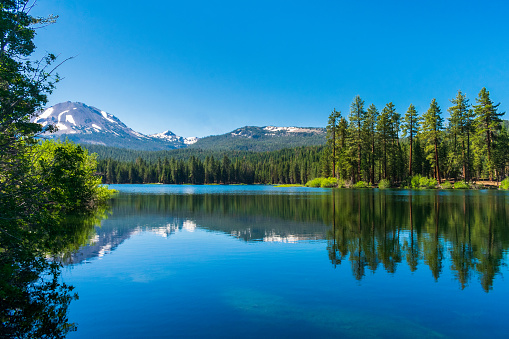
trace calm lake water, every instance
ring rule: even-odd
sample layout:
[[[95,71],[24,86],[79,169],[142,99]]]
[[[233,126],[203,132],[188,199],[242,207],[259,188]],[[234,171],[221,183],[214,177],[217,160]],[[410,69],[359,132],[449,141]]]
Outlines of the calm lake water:
[[[110,185],[121,192],[111,203],[111,215],[98,227],[90,243],[69,259],[63,275],[64,281],[75,286],[80,298],[70,305],[69,319],[78,324],[78,331],[70,334],[69,338],[112,338],[200,337],[215,338],[300,337],[390,338],[428,337],[507,337],[509,330],[509,288],[507,263],[509,255],[509,194],[501,191],[471,191],[341,190],[247,186]]]

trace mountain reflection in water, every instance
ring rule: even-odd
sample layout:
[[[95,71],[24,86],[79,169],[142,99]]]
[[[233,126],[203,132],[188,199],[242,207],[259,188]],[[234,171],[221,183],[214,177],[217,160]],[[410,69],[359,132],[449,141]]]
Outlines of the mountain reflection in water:
[[[166,237],[183,230],[192,231],[197,227],[208,231],[225,233],[245,241],[265,241],[294,242],[304,240],[326,240],[329,259],[334,267],[349,262],[356,279],[361,280],[368,271],[375,272],[381,269],[396,275],[399,266],[406,264],[412,273],[419,268],[428,268],[436,281],[449,268],[463,289],[474,279],[478,279],[486,292],[493,288],[493,281],[507,259],[509,244],[509,228],[507,222],[509,209],[507,193],[498,191],[423,191],[365,190],[324,190],[319,194],[302,191],[297,194],[256,194],[244,193],[222,194],[150,194],[122,193],[111,202],[112,216],[98,228],[92,242],[69,258],[67,263],[78,263],[102,256],[114,250],[124,241],[136,233],[150,231]]]

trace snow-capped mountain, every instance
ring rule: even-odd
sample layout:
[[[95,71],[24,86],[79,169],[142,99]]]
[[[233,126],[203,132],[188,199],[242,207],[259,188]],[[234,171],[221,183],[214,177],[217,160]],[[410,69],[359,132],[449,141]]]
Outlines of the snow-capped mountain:
[[[199,138],[195,137],[186,138],[175,135],[174,133],[168,130],[163,132],[155,134],[149,135],[149,136],[153,138],[157,138],[171,142],[182,142],[187,145],[189,145],[193,144],[197,142]]]
[[[186,147],[190,144],[196,142],[197,138],[186,138],[180,137],[169,131],[151,136],[147,136],[128,127],[119,119],[111,114],[94,107],[81,103],[80,102],[68,102],[56,104],[42,112],[32,120],[44,126],[51,124],[57,127],[57,132],[44,135],[50,138],[67,138],[75,142],[86,144],[98,144],[108,146],[136,149],[153,150],[160,150]],[[167,134],[167,138],[162,136]]]
[[[117,136],[128,137],[128,136],[139,139],[148,139],[148,137],[129,128],[115,116],[91,106],[88,106],[82,103],[68,102],[57,104],[45,110],[37,117],[32,121],[43,125],[52,124],[56,126],[58,130],[54,135],[71,134],[111,133]]]

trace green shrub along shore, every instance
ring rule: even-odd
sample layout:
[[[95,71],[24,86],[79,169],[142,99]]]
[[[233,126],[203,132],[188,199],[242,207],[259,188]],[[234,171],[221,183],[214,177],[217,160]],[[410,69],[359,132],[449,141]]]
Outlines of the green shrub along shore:
[[[391,185],[390,181],[386,179],[382,179],[377,185],[373,185],[364,181],[359,181],[355,183],[331,177],[326,178],[322,177],[316,178],[309,181],[305,184],[306,187],[337,188],[373,188],[386,189],[390,188],[413,189],[479,189],[494,188],[494,187],[478,183],[459,181],[453,183],[449,181],[443,181],[441,185],[433,178],[427,178],[419,175],[416,175],[399,184]],[[507,178],[502,181],[498,187],[498,189],[505,190],[509,190],[509,178]]]

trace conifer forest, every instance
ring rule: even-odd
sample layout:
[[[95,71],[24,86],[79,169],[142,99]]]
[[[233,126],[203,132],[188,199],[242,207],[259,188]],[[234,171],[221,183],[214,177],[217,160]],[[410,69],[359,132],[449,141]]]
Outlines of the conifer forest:
[[[436,180],[440,185],[445,180],[469,182],[482,180],[501,181],[509,174],[509,147],[508,122],[501,119],[504,113],[499,111],[499,103],[493,102],[487,89],[482,88],[473,104],[461,90],[450,101],[447,118],[444,111],[434,98],[425,112],[419,112],[412,103],[403,113],[391,102],[381,109],[372,104],[368,106],[359,95],[354,98],[348,115],[335,110],[328,117],[326,145],[291,148],[267,152],[205,150],[183,150],[148,152],[139,151],[133,152],[117,149],[110,149],[106,152],[100,148],[98,169],[105,183],[219,184],[303,184],[317,177],[332,177],[354,184],[360,182],[375,185],[383,180],[397,186],[404,186],[412,177],[419,176]],[[90,145],[91,152],[97,150]]]

